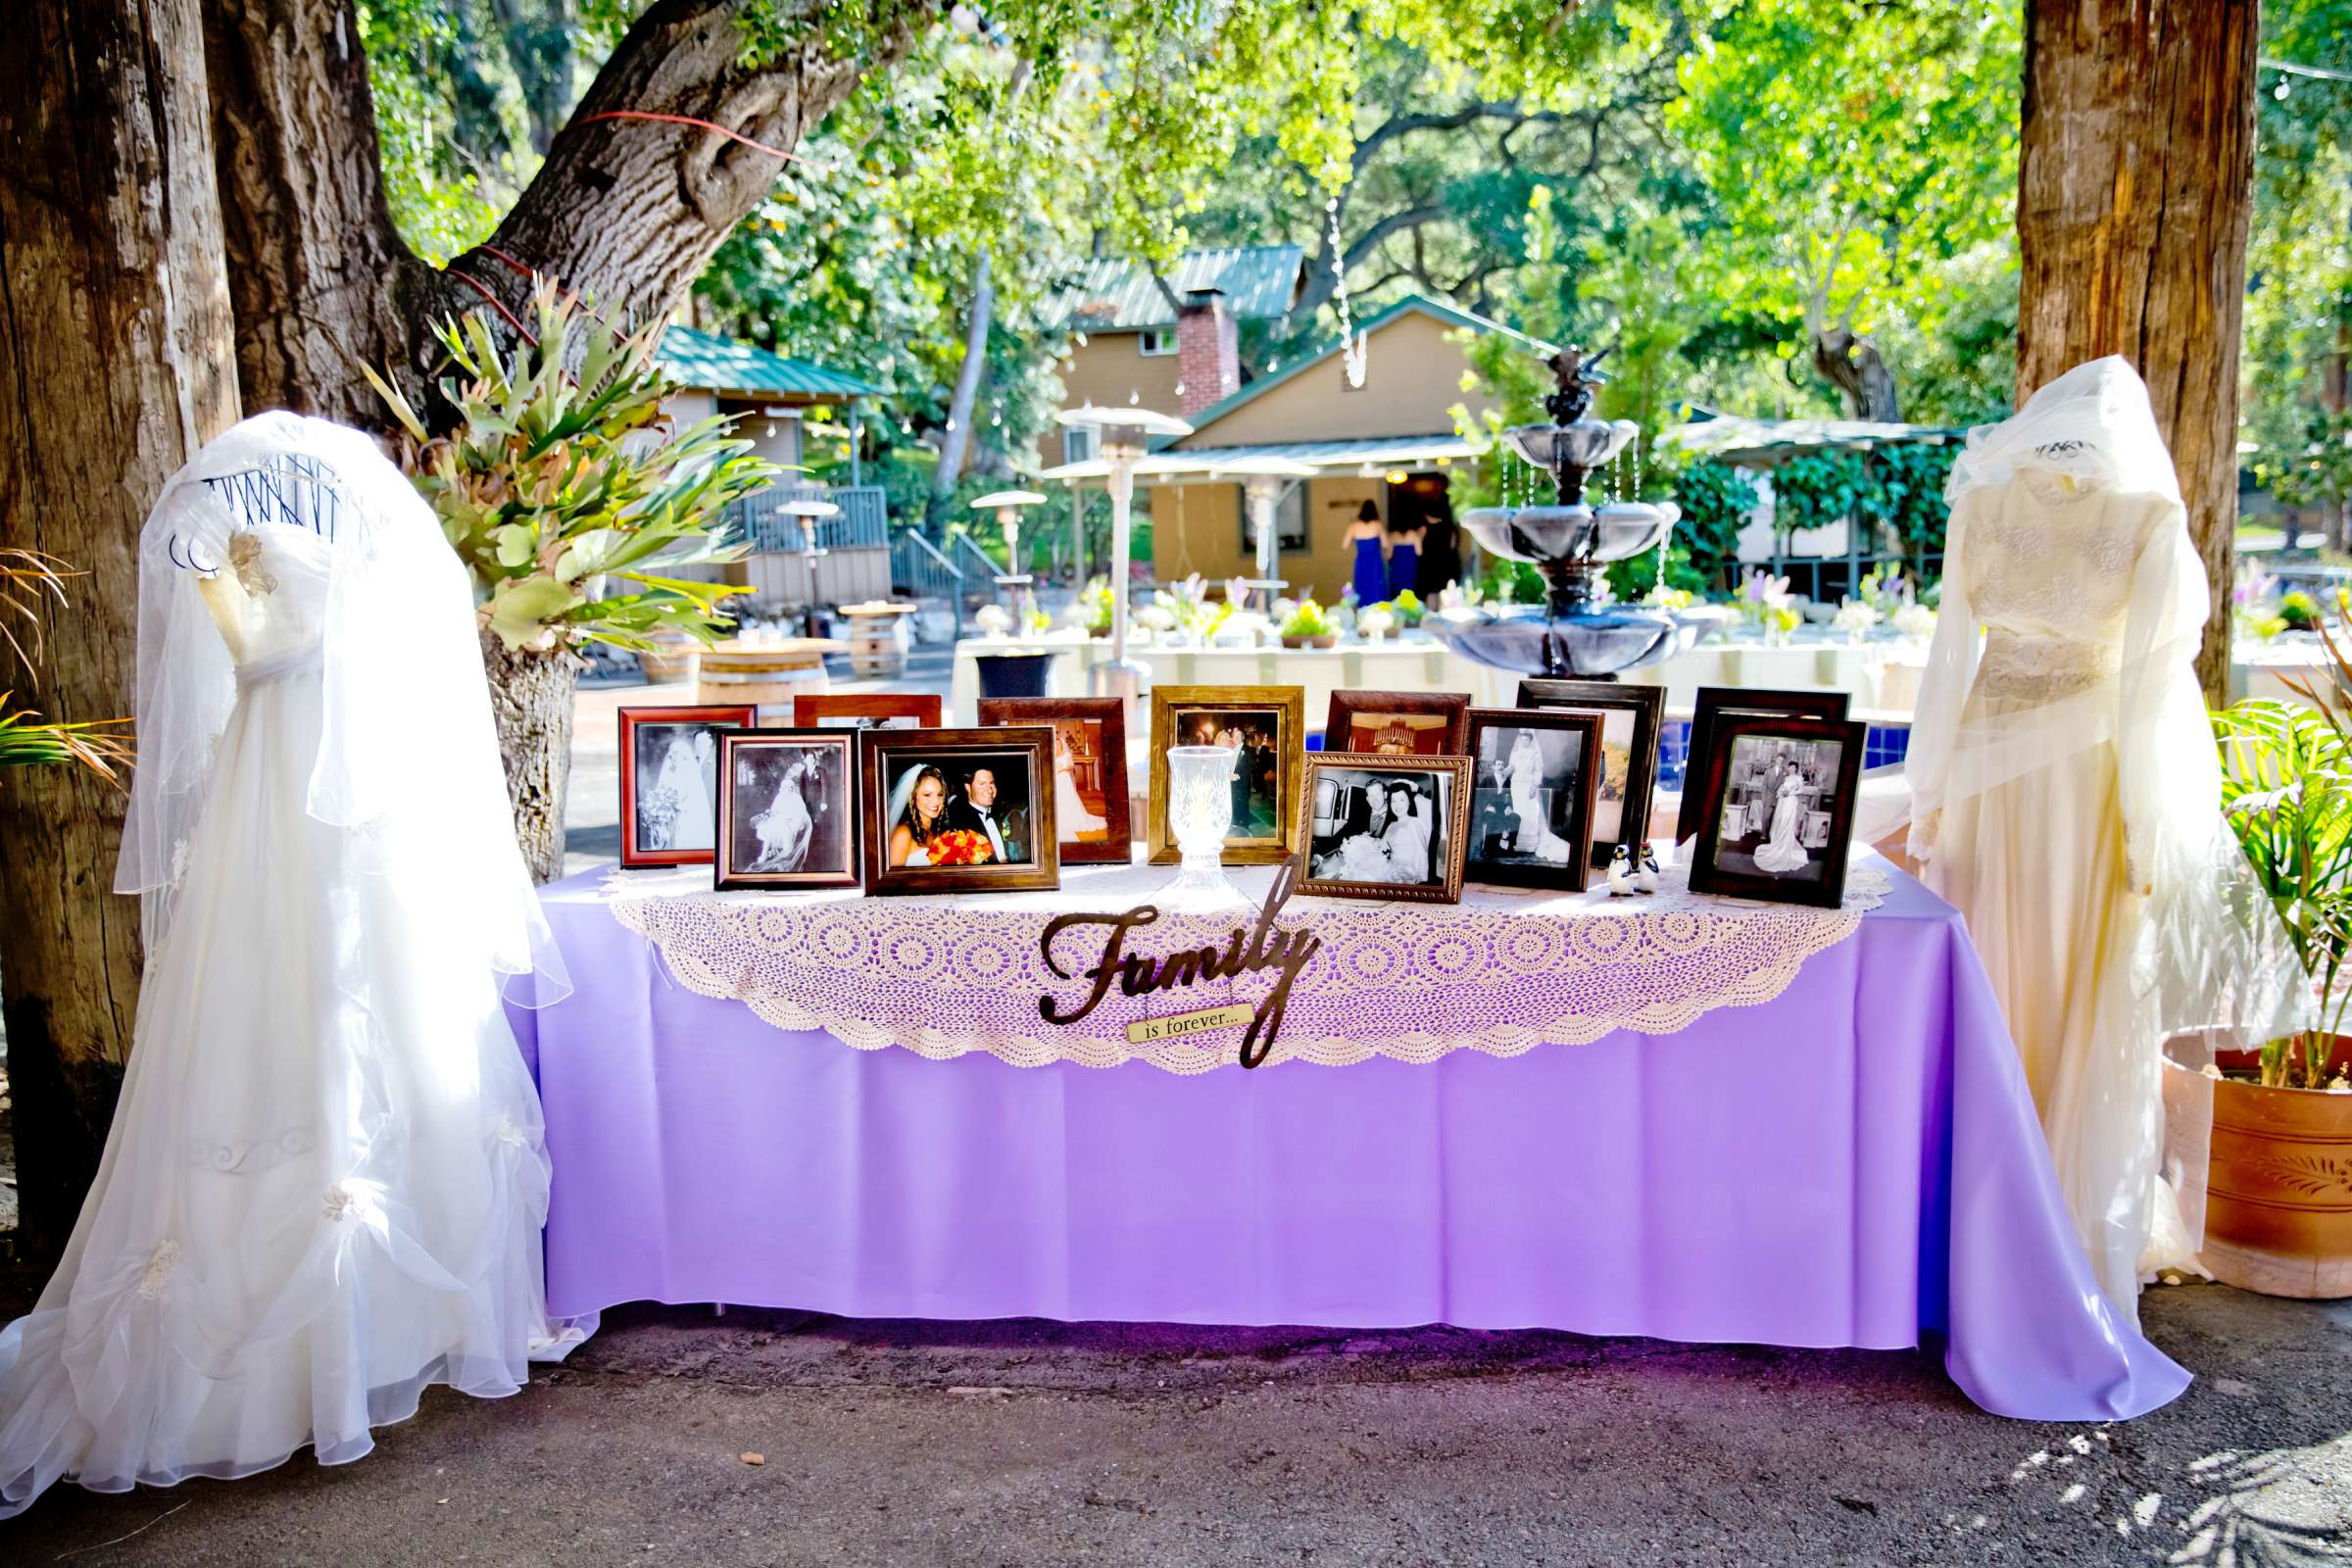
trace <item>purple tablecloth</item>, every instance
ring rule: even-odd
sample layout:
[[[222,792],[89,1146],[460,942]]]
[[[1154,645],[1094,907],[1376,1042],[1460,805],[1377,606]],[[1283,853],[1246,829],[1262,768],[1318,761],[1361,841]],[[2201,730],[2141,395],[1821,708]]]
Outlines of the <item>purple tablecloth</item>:
[[[863,1317],[1064,1319],[1387,1327],[1431,1323],[1807,1347],[1908,1348],[1940,1330],[1950,1376],[1986,1410],[2040,1420],[2136,1416],[2177,1396],[2188,1375],[2114,1316],[2093,1286],[2058,1194],[2017,1057],[1959,915],[1898,871],[1890,896],[1852,939],[1815,956],[1775,1003],[1716,1010],[1670,1037],[1625,1034],[1502,1059],[1465,1050],[1425,1065],[1384,1059],[1177,1076],[1151,1065],[1016,1067],[977,1053],[945,1062],[768,1026],[741,1004],[690,993],[601,905],[596,872],[547,887],[543,898],[577,991],[554,1006],[512,1014],[541,1086],[555,1178],[547,1240],[550,1307],[573,1315],[635,1299],[781,1305]]]

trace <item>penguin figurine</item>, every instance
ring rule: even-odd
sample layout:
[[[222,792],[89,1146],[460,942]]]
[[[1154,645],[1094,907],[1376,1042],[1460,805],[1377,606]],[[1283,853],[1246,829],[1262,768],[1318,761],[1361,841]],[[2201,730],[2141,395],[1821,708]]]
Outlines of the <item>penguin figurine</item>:
[[[1645,842],[1642,849],[1641,865],[1636,877],[1636,885],[1642,894],[1653,894],[1658,890],[1661,869],[1653,848]]]
[[[1632,875],[1633,863],[1629,847],[1621,843],[1615,850],[1607,874],[1609,891],[1612,897],[1629,897],[1636,890]]]

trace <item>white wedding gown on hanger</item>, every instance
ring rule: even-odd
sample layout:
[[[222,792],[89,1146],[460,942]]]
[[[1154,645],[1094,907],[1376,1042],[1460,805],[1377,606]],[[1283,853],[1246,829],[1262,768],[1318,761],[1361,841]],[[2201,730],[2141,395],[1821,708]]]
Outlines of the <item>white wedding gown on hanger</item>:
[[[515,1393],[531,1359],[569,1348],[546,1318],[539,1237],[550,1187],[536,1093],[501,1007],[502,973],[527,984],[542,927],[511,834],[466,584],[429,511],[363,435],[318,421],[269,414],[222,435],[169,484],[142,540],[139,760],[118,887],[146,894],[148,949],[126,1075],[100,1167],[60,1265],[31,1313],[0,1332],[0,1517],[63,1478],[105,1492],[262,1471],[312,1446],[321,1464],[356,1460],[372,1446],[370,1428],[408,1417],[430,1383],[484,1396]],[[305,520],[237,515],[206,478],[303,492]]]
[[[1951,507],[1939,617],[1908,748],[1910,853],[1925,863],[1924,880],[1963,913],[2016,1040],[2063,1192],[2104,1296],[2132,1323],[2140,1282],[2156,1270],[2196,1268],[2205,1155],[2199,1128],[2177,1129],[2168,1169],[2161,1064],[2168,1037],[2237,1027],[2258,1041],[2288,1026],[2302,1003],[2301,975],[2221,817],[2217,750],[2193,665],[2209,604],[2205,576],[2144,386],[2121,358],[2080,366],[2037,392],[2012,420],[1973,431],[1946,486]]]

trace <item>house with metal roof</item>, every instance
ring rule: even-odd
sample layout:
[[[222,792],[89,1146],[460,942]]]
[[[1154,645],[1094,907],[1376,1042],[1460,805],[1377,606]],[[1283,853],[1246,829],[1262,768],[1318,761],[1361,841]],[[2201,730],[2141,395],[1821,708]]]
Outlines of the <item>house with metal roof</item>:
[[[1449,469],[1477,455],[1479,447],[1456,431],[1452,411],[1459,404],[1475,417],[1494,405],[1491,396],[1463,390],[1472,336],[1504,333],[1537,359],[1550,355],[1552,346],[1488,318],[1425,296],[1408,294],[1359,324],[1362,378],[1351,374],[1348,346],[1336,341],[1188,412],[1193,433],[1161,444],[1138,467],[1138,497],[1152,518],[1153,575],[1164,582],[1198,572],[1214,579],[1256,574],[1244,492],[1248,468],[1277,459],[1317,470],[1286,484],[1276,510],[1280,578],[1330,603],[1349,580],[1350,555],[1342,535],[1367,505],[1391,524],[1433,523],[1429,551],[1444,568],[1446,536],[1452,530]],[[1092,455],[1046,469],[1042,476],[1078,487],[1102,479],[1108,466]]]
[[[883,488],[860,483],[858,431],[864,404],[882,390],[847,372],[681,325],[666,326],[656,354],[661,368],[681,385],[666,405],[673,416],[691,421],[718,415],[736,416],[738,434],[751,441],[757,454],[792,471],[802,468],[813,420],[831,414],[833,434],[846,434],[851,458],[851,484],[838,486],[808,483],[791,471],[777,485],[733,505],[730,520],[755,550],[749,560],[724,568],[729,578],[751,588],[755,598],[775,605],[836,604],[888,596],[890,579],[887,508]],[[795,501],[826,501],[840,510],[808,527],[784,506]]]

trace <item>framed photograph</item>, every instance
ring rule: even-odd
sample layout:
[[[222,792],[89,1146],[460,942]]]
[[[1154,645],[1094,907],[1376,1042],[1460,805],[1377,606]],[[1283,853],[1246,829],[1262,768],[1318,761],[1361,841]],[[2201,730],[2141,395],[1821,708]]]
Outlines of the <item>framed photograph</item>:
[[[842,731],[749,729],[719,735],[718,834],[714,858],[714,887],[720,889],[858,886],[859,881],[856,793],[856,736]]]
[[[1052,770],[1053,729],[1045,724],[961,729],[876,729],[858,736],[862,859],[868,894],[944,893],[1057,888],[1059,863]]]
[[[1716,716],[1706,771],[1685,795],[1699,800],[1703,812],[1690,860],[1690,884],[1693,891],[1835,907],[1841,900],[1867,726],[1857,721],[1728,712]]]
[[[800,728],[880,729],[938,728],[942,721],[942,700],[938,694],[883,693],[846,694],[819,693],[796,695],[793,702],[793,726]]]
[[[1519,683],[1518,708],[1595,712],[1603,717],[1603,763],[1598,780],[1589,859],[1592,866],[1607,867],[1619,843],[1639,845],[1647,839],[1657,769],[1658,745],[1666,694],[1664,686],[1609,681],[1528,679]]]
[[[716,841],[720,734],[753,726],[757,710],[751,706],[619,708],[618,711],[620,863],[629,868],[711,863]]]
[[[981,726],[1047,723],[1054,731],[1053,789],[1061,863],[1129,863],[1132,854],[1129,775],[1125,751],[1126,731],[1125,704],[1123,698],[1039,698],[983,699],[977,707]]]
[[[1468,696],[1449,694],[1349,691],[1332,692],[1322,749],[1328,751],[1386,755],[1463,756]]]
[[[1472,777],[1463,876],[1470,882],[1572,891],[1585,889],[1592,858],[1595,807],[1606,757],[1605,732],[1611,715],[1598,711],[1539,709],[1472,709],[1468,715],[1468,747]]]
[[[1728,712],[1743,714],[1779,714],[1843,721],[1848,712],[1848,694],[1841,691],[1790,691],[1701,686],[1696,690],[1693,716],[1686,753],[1685,791],[1678,815],[1675,844],[1689,843],[1697,833],[1703,813],[1692,793],[1695,782],[1704,777],[1712,731],[1718,715]]]
[[[1178,745],[1224,745],[1241,753],[1233,780],[1234,823],[1221,860],[1227,865],[1278,863],[1298,852],[1300,827],[1299,777],[1303,744],[1303,688],[1297,686],[1157,686],[1152,689],[1147,836],[1151,863],[1175,863],[1180,854],[1167,829],[1168,749]]]
[[[1458,903],[1464,870],[1463,852],[1470,765],[1465,758],[1318,752],[1305,759],[1300,808],[1306,861],[1300,892],[1333,897]]]

